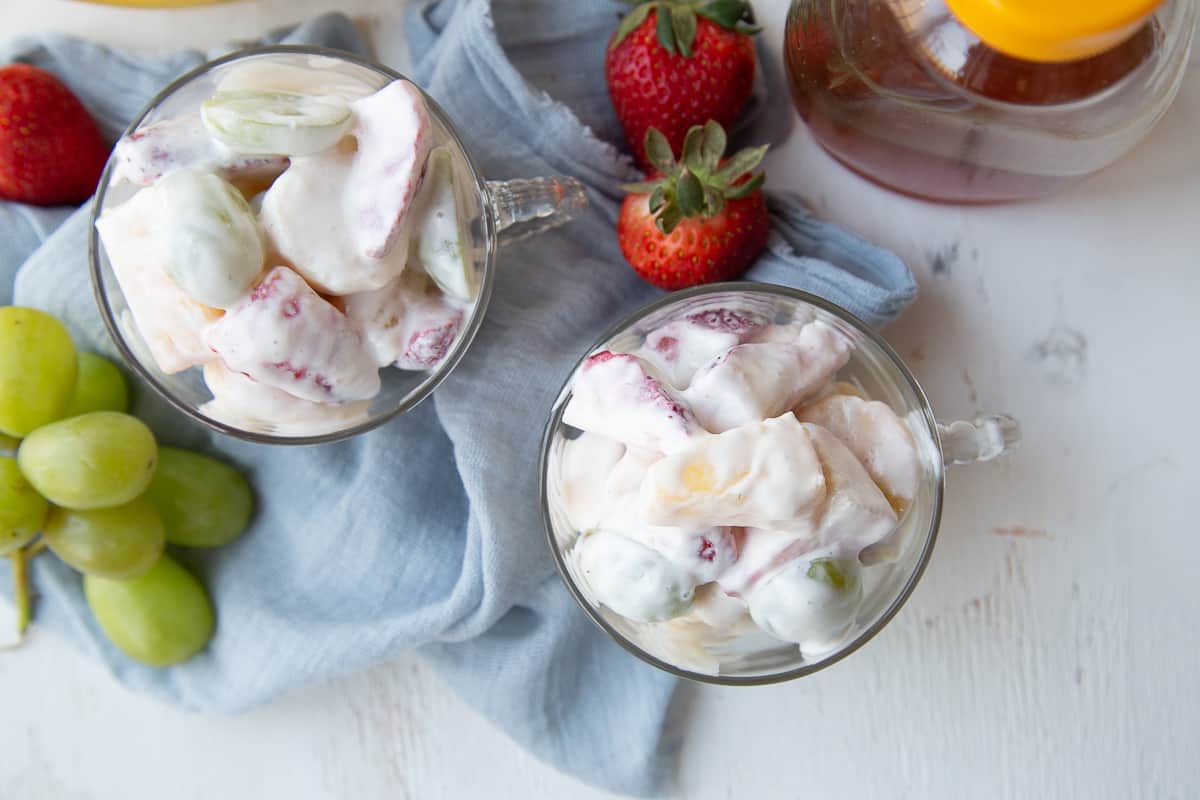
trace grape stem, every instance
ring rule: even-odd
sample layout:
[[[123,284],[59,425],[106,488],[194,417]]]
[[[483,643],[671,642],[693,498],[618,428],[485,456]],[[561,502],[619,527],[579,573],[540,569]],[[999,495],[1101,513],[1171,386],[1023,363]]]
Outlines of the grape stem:
[[[13,581],[17,615],[17,622],[18,644],[29,626],[31,612],[27,568],[26,553],[24,549],[11,554]]]
[[[10,555],[17,617],[16,623],[18,636],[16,644],[20,644],[31,620],[31,601],[28,574],[28,564],[31,559],[47,547],[46,542],[44,538],[39,537],[37,541],[23,549],[18,550]]]

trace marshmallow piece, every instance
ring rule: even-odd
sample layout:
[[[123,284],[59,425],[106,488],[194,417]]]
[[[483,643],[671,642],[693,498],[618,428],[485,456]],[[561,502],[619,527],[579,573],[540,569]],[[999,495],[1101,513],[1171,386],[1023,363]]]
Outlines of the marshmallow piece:
[[[748,621],[748,610],[744,601],[728,594],[716,583],[708,583],[697,588],[691,611],[692,617],[714,629],[727,630]]]
[[[405,370],[425,370],[436,366],[448,353],[457,339],[464,321],[464,309],[443,295],[424,274],[410,270],[379,290],[345,296],[342,301],[347,317],[360,333],[376,364],[382,366],[392,364]]]
[[[821,548],[832,548],[839,556],[856,557],[865,548],[884,539],[897,525],[897,517],[894,510],[853,452],[828,430],[810,423],[800,423],[810,440],[821,463],[827,482],[827,500],[816,523],[815,538]]]
[[[915,496],[920,478],[920,466],[914,441],[908,428],[887,404],[846,394],[832,394],[798,409],[795,414],[803,422],[810,422],[825,428],[845,444],[863,465],[896,510],[901,512]]]
[[[250,295],[206,330],[205,341],[230,369],[300,398],[317,402],[345,402],[372,398],[379,392],[381,384],[377,369],[356,331],[342,313],[312,290],[299,275],[286,267],[276,267],[267,274]]]
[[[605,476],[609,477],[625,455],[626,449],[620,442],[592,433],[584,433],[577,438],[564,443],[561,451],[559,473],[559,484],[563,508],[569,523],[577,531],[586,531],[595,529],[609,510]]]
[[[163,373],[172,374],[211,360],[215,356],[202,339],[203,330],[222,315],[220,311],[195,302],[167,276],[162,267],[169,261],[168,245],[161,234],[171,222],[159,192],[153,187],[140,191],[119,206],[106,209],[96,224],[103,245],[122,290],[137,329],[155,363]]]
[[[725,351],[748,340],[770,326],[765,318],[756,312],[723,308],[713,308],[694,312],[680,319],[674,320],[648,334],[637,354],[649,362],[677,388],[686,388],[697,369]]]
[[[798,644],[805,657],[820,656],[836,648],[850,633],[863,597],[861,569],[856,561],[822,558],[794,560],[759,583],[748,595],[747,604],[752,618],[766,632],[780,639]]]
[[[296,397],[284,391],[256,381],[246,375],[230,370],[217,358],[204,365],[204,380],[214,398],[200,407],[201,412],[215,419],[240,428],[268,433],[297,436],[321,434],[343,429],[366,420],[370,403],[366,400],[342,404],[316,403]]]
[[[810,437],[790,412],[778,418],[751,423],[714,436],[700,438],[651,466],[641,489],[640,501],[643,518],[651,524],[684,527],[723,525],[784,529],[810,523],[826,497],[826,478]]]
[[[794,344],[768,342],[742,344],[734,347],[699,370],[684,395],[705,428],[716,434],[756,420],[778,416],[819,391],[848,360],[850,355],[850,345],[836,330],[822,322],[813,322],[803,327]]]
[[[607,499],[610,511],[616,514],[624,514],[631,524],[644,524],[639,515],[638,506],[641,485],[650,466],[662,457],[661,453],[640,448],[626,446],[623,455],[608,474],[604,482],[604,495]]]
[[[572,559],[581,588],[590,599],[631,620],[646,622],[660,621],[677,617],[685,613],[692,603],[696,582],[690,575],[655,550],[617,532],[601,530],[583,534],[573,549]]]
[[[567,424],[586,431],[603,434],[628,445],[668,453],[687,444],[692,437],[703,433],[691,411],[676,392],[663,382],[643,360],[630,354],[601,351],[586,358],[572,380],[572,396],[564,412],[563,421]]]
[[[398,277],[405,268],[407,245],[402,243],[384,258],[367,258],[360,253],[351,235],[352,225],[344,196],[349,182],[354,180],[354,154],[340,150],[332,150],[317,155],[293,159],[291,165],[262,196],[260,220],[273,249],[316,289],[326,294],[343,295],[380,289]]]
[[[236,185],[248,194],[268,185],[288,166],[289,160],[283,155],[249,155],[234,153],[208,136],[198,113],[165,120],[138,129],[118,141],[113,152],[114,166],[113,183],[124,180],[142,186],[149,186],[178,169],[189,167],[214,173]]]

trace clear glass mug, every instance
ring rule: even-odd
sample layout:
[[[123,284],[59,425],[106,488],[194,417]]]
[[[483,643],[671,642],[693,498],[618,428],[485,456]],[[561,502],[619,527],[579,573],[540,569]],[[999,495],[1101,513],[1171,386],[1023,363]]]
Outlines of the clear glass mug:
[[[807,660],[798,646],[778,640],[752,625],[726,636],[685,619],[654,623],[632,622],[590,599],[575,575],[567,553],[580,533],[568,523],[560,493],[560,457],[564,444],[579,433],[561,420],[570,395],[570,378],[560,391],[550,415],[541,446],[539,493],[547,537],[561,578],[586,614],[622,647],[652,665],[687,679],[723,685],[758,685],[794,679],[827,667],[864,645],[892,619],[915,588],[931,556],[940,521],[944,489],[944,466],[991,460],[1016,444],[1020,438],[1018,422],[1005,415],[984,415],[972,421],[937,422],[924,391],[899,356],[875,331],[845,310],[809,293],[778,285],[743,282],[708,285],[670,294],[622,319],[602,334],[571,371],[572,377],[585,357],[601,350],[632,352],[650,332],[670,321],[710,308],[747,309],[783,324],[801,311],[834,327],[854,344],[854,354],[835,380],[853,382],[871,399],[884,401],[904,420],[916,443],[921,463],[920,487],[899,522],[895,560],[863,567],[864,599],[851,630],[835,649]]]
[[[486,181],[458,135],[454,124],[435,101],[422,91],[437,143],[450,148],[454,164],[469,176],[469,188],[463,192],[478,290],[454,342],[438,365],[424,372],[404,371],[389,367],[381,370],[382,389],[371,401],[365,416],[336,429],[314,434],[238,426],[206,415],[200,406],[212,398],[197,367],[167,376],[150,357],[129,312],[127,302],[94,225],[105,209],[128,199],[140,187],[115,179],[116,159],[111,159],[103,174],[92,206],[89,252],[93,290],[105,325],[124,357],[142,379],[173,406],[191,418],[219,432],[255,442],[271,444],[316,444],[340,440],[375,428],[421,402],[454,369],[476,335],[491,295],[498,243],[533,235],[568,221],[588,204],[584,188],[574,177],[554,177],[504,181]],[[217,81],[233,67],[259,60],[338,73],[376,89],[394,80],[409,80],[389,68],[340,51],[300,46],[274,46],[237,52],[198,67],[174,81],[153,99],[128,128],[125,135],[158,121],[198,110],[200,103],[213,93]]]

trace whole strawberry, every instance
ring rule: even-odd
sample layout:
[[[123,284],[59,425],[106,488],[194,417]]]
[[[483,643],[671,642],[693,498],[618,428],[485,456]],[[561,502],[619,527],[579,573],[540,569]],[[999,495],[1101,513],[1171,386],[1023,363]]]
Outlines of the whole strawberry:
[[[0,67],[0,199],[38,205],[79,204],[94,192],[109,152],[94,122],[80,101],[53,74],[25,64],[13,64]]]
[[[629,193],[623,201],[617,223],[618,242],[625,258],[643,279],[663,289],[674,290],[699,284],[729,280],[742,274],[765,247],[770,223],[761,187],[763,174],[749,175],[765,156],[766,146],[741,151],[725,160],[726,133],[715,121],[688,130],[683,144],[681,161],[677,163],[663,134],[653,127],[647,131],[644,144],[649,161],[661,177],[624,187]]]
[[[755,69],[755,51],[751,34],[757,32],[749,3],[744,0],[711,0],[698,2],[682,0],[645,0],[628,13],[614,34],[606,55],[606,78],[611,99],[630,146],[644,171],[651,167],[643,148],[645,133],[651,126],[660,130],[673,150],[678,151],[689,128],[711,119],[727,128],[733,125],[751,95]]]

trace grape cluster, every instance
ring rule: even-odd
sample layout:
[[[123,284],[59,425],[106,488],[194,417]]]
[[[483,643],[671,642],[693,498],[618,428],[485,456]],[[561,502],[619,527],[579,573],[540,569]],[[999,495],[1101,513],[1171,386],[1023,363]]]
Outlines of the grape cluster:
[[[184,662],[204,648],[214,633],[213,607],[203,584],[165,552],[168,545],[194,548],[215,547],[236,539],[247,527],[253,511],[252,491],[243,476],[230,466],[198,453],[158,446],[148,426],[127,413],[130,392],[119,367],[95,353],[77,352],[64,325],[52,316],[34,308],[0,307],[0,555],[12,558],[20,626],[23,631],[29,620],[26,562],[45,547],[83,575],[83,589],[89,607],[103,633],[130,658],[157,667]]]

